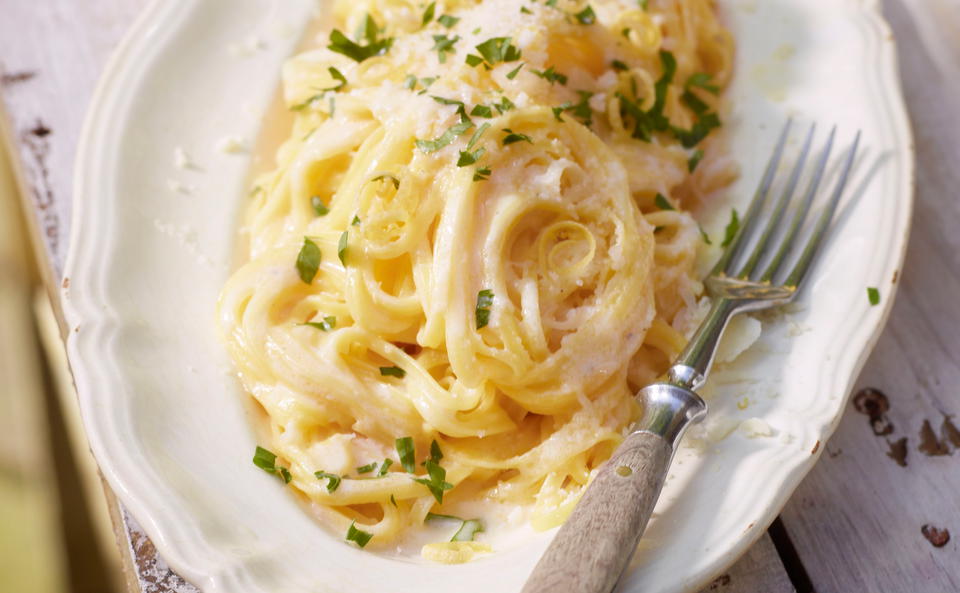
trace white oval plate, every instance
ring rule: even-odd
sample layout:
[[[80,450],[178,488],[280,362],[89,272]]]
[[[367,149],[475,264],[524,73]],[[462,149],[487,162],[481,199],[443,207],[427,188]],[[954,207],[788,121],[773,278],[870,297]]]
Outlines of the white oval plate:
[[[239,389],[214,328],[214,305],[233,258],[237,214],[243,202],[251,156],[218,151],[220,139],[234,135],[250,145],[277,87],[280,63],[293,51],[316,6],[313,0],[156,0],[147,9],[117,51],[102,80],[87,119],[76,170],[76,200],[63,306],[70,329],[68,347],[90,442],[106,478],[174,569],[209,593],[334,591],[410,593],[518,591],[552,533],[532,535],[493,556],[460,566],[444,566],[387,558],[350,547],[315,523],[276,482],[249,462],[255,443]],[[907,239],[912,197],[912,144],[899,89],[892,37],[873,0],[722,0],[721,4],[738,41],[737,77],[731,96],[735,112],[726,119],[743,172],[731,198],[742,207],[786,115],[840,125],[840,147],[847,146],[855,130],[863,129],[865,148],[834,232],[794,312],[765,318],[762,339],[735,363],[719,369],[712,379],[711,418],[688,437],[622,591],[694,591],[734,561],[765,529],[818,457],[818,446],[836,427],[848,392],[888,313]],[[772,436],[749,438],[733,427],[755,416],[771,426]],[[707,229],[719,239],[729,206],[718,209]],[[871,308],[865,295],[867,286],[879,287],[883,303]],[[180,146],[196,165],[178,168],[173,153]]]

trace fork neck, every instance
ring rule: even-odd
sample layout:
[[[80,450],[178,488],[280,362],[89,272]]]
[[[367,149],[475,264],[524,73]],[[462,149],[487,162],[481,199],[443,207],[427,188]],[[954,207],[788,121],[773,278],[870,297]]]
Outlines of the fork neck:
[[[668,371],[669,382],[692,390],[699,388],[705,380],[714,359],[721,336],[731,317],[739,311],[735,300],[724,298],[716,298],[713,303],[709,312],[691,338],[673,366]]]

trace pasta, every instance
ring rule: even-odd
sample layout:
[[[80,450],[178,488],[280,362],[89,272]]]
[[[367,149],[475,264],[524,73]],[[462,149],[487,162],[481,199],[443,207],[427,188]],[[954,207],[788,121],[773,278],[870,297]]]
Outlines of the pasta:
[[[702,234],[688,210],[736,174],[712,130],[720,125],[721,90],[730,77],[733,45],[710,0],[616,0],[520,2],[513,0],[339,0],[333,4],[332,31],[284,67],[284,99],[294,115],[291,133],[278,152],[275,169],[257,178],[242,230],[248,243],[247,259],[223,288],[219,310],[220,326],[243,383],[265,412],[270,442],[255,461],[266,470],[280,473],[331,527],[361,547],[386,548],[428,520],[471,512],[476,500],[517,506],[539,530],[562,523],[598,466],[610,455],[640,411],[632,395],[662,372],[681,348],[700,287],[692,267]],[[454,541],[427,544],[424,557],[458,563],[491,547],[477,540],[483,517],[463,517]]]

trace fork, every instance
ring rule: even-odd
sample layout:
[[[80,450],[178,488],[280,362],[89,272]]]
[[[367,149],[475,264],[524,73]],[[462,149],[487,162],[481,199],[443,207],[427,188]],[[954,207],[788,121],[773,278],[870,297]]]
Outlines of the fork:
[[[665,377],[666,381],[646,386],[639,393],[644,409],[643,417],[599,471],[527,580],[522,593],[610,593],[632,557],[659,496],[675,448],[688,426],[704,419],[708,406],[695,391],[704,383],[725,327],[734,315],[783,305],[794,300],[826,235],[854,163],[860,139],[859,131],[846,157],[834,189],[805,242],[797,240],[820,187],[837,133],[835,125],[814,166],[807,187],[791,220],[784,219],[805,168],[815,134],[816,124],[810,126],[800,153],[765,223],[760,216],[772,191],[793,121],[786,122],[741,226],[704,283],[712,303],[709,312]]]

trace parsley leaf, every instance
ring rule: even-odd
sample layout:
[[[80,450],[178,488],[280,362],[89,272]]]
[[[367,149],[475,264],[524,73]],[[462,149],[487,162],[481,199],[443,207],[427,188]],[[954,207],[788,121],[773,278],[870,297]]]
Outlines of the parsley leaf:
[[[396,439],[395,444],[399,457],[401,463],[405,471],[409,473],[414,473],[415,471],[414,443],[412,437],[409,436]]]
[[[429,459],[436,463],[440,462],[444,456],[437,441],[434,439],[431,443],[430,451],[430,455]]]
[[[493,37],[475,46],[480,56],[469,54],[466,59],[467,64],[471,66],[476,66],[483,63],[487,69],[498,63],[505,62],[511,62],[519,60],[522,54],[521,50],[512,44],[510,37]]]
[[[554,66],[550,65],[546,70],[541,71],[535,70],[531,70],[532,73],[541,78],[548,81],[552,85],[558,82],[562,85],[566,85],[568,81],[567,76],[561,73],[555,71]]]
[[[469,519],[465,520],[455,516],[428,512],[425,518],[426,521],[436,520],[443,521],[456,521],[461,524],[451,539],[450,542],[461,541],[473,541],[476,534],[485,531],[482,522],[478,519]]]
[[[355,521],[350,524],[345,540],[348,541],[354,541],[360,548],[364,548],[372,538],[374,534],[360,530],[355,527]]]
[[[583,10],[578,13],[574,15],[578,21],[582,24],[587,25],[593,25],[596,21],[596,16],[591,6],[587,5]]]
[[[473,181],[483,181],[489,179],[491,173],[491,169],[488,165],[487,167],[478,167],[475,171],[473,178]]]
[[[688,161],[688,169],[690,173],[693,173],[698,165],[704,157],[704,153],[702,149],[697,149],[690,157]]]
[[[327,316],[322,318],[322,322],[306,322],[300,325],[309,326],[326,332],[330,331],[336,327],[336,316]]]
[[[437,19],[440,24],[447,28],[451,28],[456,25],[457,22],[459,22],[460,18],[445,14]]]
[[[438,53],[438,59],[441,64],[445,63],[448,53],[454,54],[455,50],[453,47],[456,42],[460,40],[459,35],[451,38],[444,35],[433,35],[434,45],[430,50],[436,50]]]
[[[525,141],[529,143],[533,144],[532,140],[528,135],[514,132],[510,128],[506,128],[502,130],[508,134],[502,139],[502,145],[505,146],[518,142]]]
[[[458,136],[464,133],[474,125],[469,121],[462,121],[448,129],[444,134],[434,140],[416,140],[415,145],[421,150],[428,153],[434,152],[448,145]]]
[[[461,541],[473,541],[476,534],[484,531],[484,527],[482,523],[479,519],[470,519],[468,520],[464,520],[459,530],[454,535],[451,540],[452,542]]]
[[[341,482],[341,477],[335,474],[328,473],[323,471],[318,471],[313,475],[319,480],[324,479],[328,480],[326,487],[329,493],[336,491],[339,486]]]
[[[402,378],[406,375],[406,371],[400,367],[394,366],[388,367],[379,367],[380,372],[381,376],[393,376],[398,378]]]
[[[659,209],[671,211],[675,209],[668,200],[665,196],[658,192],[655,197],[654,203]]]
[[[712,242],[709,236],[703,228],[703,227],[698,224],[699,231],[701,235],[702,239],[706,245],[712,245]]]
[[[317,244],[305,236],[303,245],[300,250],[296,261],[296,267],[299,276],[302,281],[307,284],[311,284],[317,273],[321,259],[321,252]]]
[[[479,117],[489,118],[493,117],[493,113],[491,107],[481,104],[477,104],[471,111],[469,115]]]
[[[477,129],[469,141],[466,148],[469,150],[473,148],[473,147],[485,131],[490,128],[491,124],[487,123],[484,123]]]
[[[875,287],[868,287],[867,290],[868,300],[871,306],[875,306],[879,304],[881,299],[879,290]]]
[[[257,445],[253,459],[253,463],[258,467],[268,473],[280,476],[286,485],[292,478],[288,469],[284,467],[276,465],[276,455],[270,451]]]
[[[359,474],[369,473],[375,470],[377,466],[377,462],[373,462],[356,468],[356,472]]]
[[[400,183],[398,178],[392,174],[388,173],[383,173],[375,176],[370,179],[370,181],[390,181],[393,185],[395,189],[399,189]]]
[[[437,501],[442,504],[443,494],[444,491],[452,489],[454,485],[445,481],[446,470],[434,461],[428,459],[424,464],[428,472],[428,478],[417,478],[413,481],[425,485]]]
[[[337,69],[333,67],[328,67],[328,70],[332,78],[333,78],[339,82],[334,86],[322,90],[326,91],[337,91],[343,88],[347,83],[347,81],[343,74]]]
[[[721,247],[726,247],[735,239],[740,227],[740,222],[737,210],[733,209],[731,212],[731,217],[725,229],[724,238]]]
[[[516,77],[525,64],[521,63],[521,64],[507,74],[506,77],[507,79],[512,80]]]
[[[375,23],[371,17],[367,15],[364,28],[367,44],[361,45],[351,40],[339,30],[335,29],[330,33],[328,49],[346,56],[357,62],[361,62],[369,58],[385,54],[393,44],[393,38],[379,38],[378,30]]]
[[[329,213],[329,208],[325,205],[320,197],[316,195],[311,197],[311,205],[313,209],[317,216],[324,216]]]
[[[476,329],[481,329],[489,324],[489,320],[494,298],[493,290],[485,289],[478,292],[477,301],[475,312],[476,322]]]
[[[433,20],[435,12],[436,2],[431,2],[427,7],[424,12],[422,19],[422,26],[426,26],[428,24]]]
[[[389,469],[393,465],[393,460],[387,457],[381,464],[379,469],[376,475],[378,477],[383,477],[387,474]]]
[[[346,266],[346,259],[348,248],[348,231],[345,230],[341,235],[338,242],[338,248],[337,253],[342,265]]]
[[[711,74],[701,72],[693,74],[689,77],[684,87],[690,88],[693,87],[700,88],[715,95],[719,94],[720,90],[719,86],[711,84],[709,83],[712,78]]]
[[[460,151],[457,166],[460,167],[468,166],[476,163],[483,155],[487,151],[482,147],[473,152],[465,151]]]

